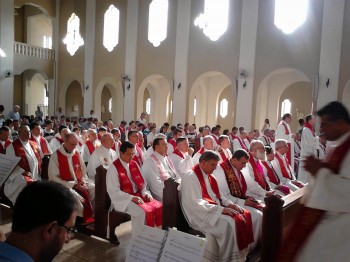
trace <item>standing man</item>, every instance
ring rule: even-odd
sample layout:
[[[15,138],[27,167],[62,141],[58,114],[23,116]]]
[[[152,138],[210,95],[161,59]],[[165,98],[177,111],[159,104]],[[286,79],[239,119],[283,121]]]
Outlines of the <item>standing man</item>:
[[[327,140],[334,142],[330,150],[324,161],[317,159],[312,155],[306,158],[304,166],[305,170],[309,172],[314,181],[310,187],[304,200],[304,206],[295,221],[295,225],[291,229],[292,234],[286,238],[285,246],[282,244],[282,252],[276,261],[296,261],[303,262],[316,261],[320,262],[333,261],[347,261],[350,256],[349,242],[350,240],[350,229],[349,225],[350,217],[350,196],[349,192],[350,184],[350,118],[349,113],[346,108],[342,103],[336,101],[328,104],[316,113],[321,119],[320,132],[325,134]]]
[[[293,144],[292,143],[293,133],[292,135],[291,130],[289,124],[290,124],[292,120],[292,115],[289,113],[287,113],[283,115],[282,119],[278,125],[276,131],[275,136],[275,140],[279,139],[283,139],[287,141],[287,144],[289,149],[286,156],[289,162],[290,163],[294,163],[294,150],[292,147]]]
[[[39,118],[43,118],[43,113],[40,108],[40,106],[37,106],[37,110],[35,112],[35,117],[37,118],[41,117]]]
[[[20,112],[19,114],[20,108],[20,106],[18,105],[14,105],[13,110],[9,112],[8,117],[8,119],[16,120],[19,121],[21,117],[20,116]]]
[[[107,191],[111,199],[113,208],[121,212],[125,212],[131,215],[132,221],[132,236],[135,237],[145,224],[149,226],[161,226],[162,222],[162,204],[153,198],[151,194],[147,189],[147,184],[143,177],[138,164],[133,159],[135,152],[135,147],[131,142],[125,141],[120,148],[120,157],[114,161],[112,165],[108,169],[106,177]]]

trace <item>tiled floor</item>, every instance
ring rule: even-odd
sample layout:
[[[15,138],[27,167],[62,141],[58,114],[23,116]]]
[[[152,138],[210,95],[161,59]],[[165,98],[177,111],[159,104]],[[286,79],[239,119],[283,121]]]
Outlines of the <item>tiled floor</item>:
[[[54,262],[61,262],[65,261],[74,262],[83,262],[89,261],[93,262],[97,261],[110,262],[120,262],[125,261],[127,247],[131,237],[131,222],[126,222],[128,223],[121,224],[116,230],[118,238],[120,242],[119,246],[112,245],[108,241],[98,238],[92,237],[78,233],[71,239],[69,243],[65,244],[62,250],[55,259]],[[0,205],[0,229],[6,234],[11,231],[12,210],[8,208]]]

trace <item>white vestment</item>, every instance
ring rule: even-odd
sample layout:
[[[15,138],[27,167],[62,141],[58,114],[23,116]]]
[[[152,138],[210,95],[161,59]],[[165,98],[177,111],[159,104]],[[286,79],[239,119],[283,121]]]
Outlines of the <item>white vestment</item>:
[[[208,202],[203,199],[201,187],[196,175],[193,171],[184,175],[181,186],[181,202],[184,213],[191,227],[195,229],[199,230],[205,234],[208,240],[208,244],[204,255],[207,260],[212,259],[212,261],[245,261],[248,252],[248,248],[239,251],[237,243],[236,232],[236,225],[234,220],[230,216],[222,214],[224,207],[220,205],[220,201],[212,190],[207,175],[203,174],[207,190],[209,195],[218,205],[209,204]],[[222,203],[225,207],[233,202],[221,195]]]
[[[193,160],[193,164],[195,165],[199,163],[199,159],[202,154],[200,151],[201,150],[197,151],[194,155],[192,159]],[[203,152],[209,151],[204,148],[204,150]]]
[[[86,144],[86,143],[82,146],[81,155],[84,162],[89,162],[90,157],[91,155],[87,145]],[[96,151],[96,146],[98,147],[100,146],[100,142],[96,140],[92,143],[94,146]]]
[[[181,180],[179,176],[176,172],[172,171],[170,166],[167,162],[167,157],[162,156],[155,151],[154,154],[160,162],[161,167],[165,172],[166,177],[161,177],[159,170],[159,168],[154,160],[150,157],[146,158],[141,169],[142,169],[142,174],[148,185],[153,197],[158,201],[162,202],[163,196],[164,181],[169,178],[172,177],[179,181]]]
[[[249,150],[249,145],[250,147],[249,141],[246,139],[242,139],[238,137],[236,137],[233,141],[233,151],[235,151],[239,149],[243,149],[247,151]],[[245,145],[246,148],[242,148],[241,142],[244,146]]]
[[[229,148],[225,149],[220,146],[218,146],[218,148],[216,150],[217,154],[219,155],[220,159],[218,164],[221,164],[225,159],[224,160],[221,154],[223,153],[226,157],[226,159],[231,159],[232,155],[232,153],[230,149]]]
[[[245,209],[249,210],[251,214],[253,228],[254,236],[254,241],[255,242],[250,245],[250,249],[253,249],[256,245],[259,239],[261,231],[262,221],[262,212],[255,208],[248,206],[245,205],[245,199],[241,199],[232,195],[231,194],[226,178],[225,172],[224,171],[220,165],[218,165],[216,169],[217,170],[214,170],[213,174],[217,181],[219,188],[221,194],[226,198],[230,200],[234,203]],[[240,178],[236,176],[237,180],[240,182]],[[234,168],[235,175],[238,171]]]
[[[125,192],[120,189],[120,184],[118,172],[114,164],[109,166],[107,171],[106,178],[107,191],[111,200],[112,206],[115,210],[126,213],[130,214],[131,218],[132,226],[132,236],[135,237],[142,228],[144,224],[145,220],[145,212],[142,208],[132,201],[133,196]],[[129,168],[129,164],[126,163],[120,159],[121,163],[124,167],[126,171],[128,177],[132,185],[135,194],[138,190],[138,189],[131,176]],[[146,180],[144,186],[140,193],[143,197],[147,194],[151,195],[151,193],[146,189],[147,185]]]
[[[281,166],[276,156],[274,159],[274,160],[271,161],[271,163],[274,169],[280,180],[281,184],[286,186],[292,190],[293,192],[299,189],[299,187],[298,187],[291,182],[291,180],[295,180],[296,179],[294,174],[292,173],[291,172],[292,179],[289,179],[283,176]],[[278,152],[276,150],[276,155],[277,153],[280,157],[284,165],[284,167],[287,171],[290,175],[290,172],[288,172],[290,170],[286,161],[286,156],[282,155]]]
[[[52,154],[50,159],[48,171],[49,180],[57,182],[61,184],[70,189],[77,201],[78,205],[78,215],[82,217],[83,215],[83,206],[81,202],[83,200],[81,196],[72,188],[78,182],[74,172],[72,160],[72,156],[75,154],[76,150],[74,150],[70,153],[66,152],[63,146],[58,149],[63,155],[68,157],[68,162],[70,173],[72,177],[72,181],[68,181],[61,179],[58,161],[57,150]],[[90,200],[93,204],[95,197],[95,185],[93,181],[87,177],[85,164],[80,156],[80,165],[82,169],[83,180],[87,188],[89,194]]]
[[[181,177],[185,174],[191,171],[191,170],[194,165],[192,158],[186,151],[184,154],[184,156],[186,157],[182,158],[178,155],[174,153],[172,153],[169,157],[173,163],[175,168],[177,172],[180,176]]]
[[[349,261],[350,255],[349,243],[350,239],[350,228],[349,226],[350,216],[350,152],[349,149],[339,168],[339,174],[334,174],[331,170],[324,168],[320,169],[316,175],[312,187],[308,186],[309,191],[305,196],[304,202],[307,207],[325,210],[326,212],[323,217],[309,237],[307,241],[303,246],[298,255],[296,261],[301,262],[314,262],[343,261]],[[339,145],[349,137],[350,131],[338,139],[336,144]]]
[[[101,145],[101,146],[96,149],[90,157],[87,167],[87,172],[88,176],[91,180],[95,181],[96,169],[98,167],[101,165],[107,169],[118,157],[115,151],[111,149],[108,149]]]
[[[40,136],[38,137],[37,137],[33,135],[31,136],[35,139],[38,146],[40,149],[42,155],[43,153],[41,146],[40,140]],[[44,141],[44,144],[45,142],[48,149],[48,153],[50,156],[53,152],[47,140],[46,139],[42,140]]]
[[[52,151],[53,152],[54,152],[62,145],[57,139],[57,138],[61,138],[60,134],[56,134],[51,140],[49,144]]]

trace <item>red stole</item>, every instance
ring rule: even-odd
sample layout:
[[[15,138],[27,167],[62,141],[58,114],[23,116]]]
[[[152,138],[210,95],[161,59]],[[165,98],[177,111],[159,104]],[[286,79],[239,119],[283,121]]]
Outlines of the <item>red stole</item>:
[[[269,186],[264,177],[263,169],[262,168],[259,160],[256,162],[255,163],[254,157],[250,154],[249,162],[251,165],[253,169],[255,181],[265,190],[269,191],[270,190]]]
[[[231,136],[232,140],[239,138],[237,137],[239,136],[237,136],[232,133],[231,132]]]
[[[236,137],[238,140],[241,146],[241,148],[247,151],[247,148],[244,142],[240,137]]]
[[[291,227],[290,233],[287,236],[282,244],[281,248],[276,261],[290,262],[294,261],[296,255],[307,239],[322,219],[326,211],[318,209],[303,206],[298,215],[295,219],[295,223]],[[334,151],[329,154],[326,159],[325,167],[329,169],[333,172],[333,176],[339,174],[340,168],[345,157],[350,149],[350,135],[341,145],[336,147]]]
[[[268,164],[266,161],[262,161],[262,163],[265,167],[267,171],[267,175],[269,179],[273,184],[278,185],[280,184],[280,180],[276,173],[275,172]]]
[[[219,153],[221,157],[222,161],[226,161],[228,159],[225,154],[224,149],[223,150],[220,146],[221,151],[220,149]]]
[[[284,126],[285,130],[285,135],[289,135],[290,133],[288,128],[285,122],[283,121],[281,121],[280,124],[282,124]]]
[[[224,161],[220,165],[224,171],[229,189],[232,196],[244,199],[246,198],[247,186],[246,182],[241,171],[238,170],[238,175],[235,171],[232,166],[229,159]],[[241,183],[240,184],[237,176],[240,176]]]
[[[204,153],[205,152],[205,148],[203,147],[201,148],[200,149],[198,152],[200,155]]]
[[[40,147],[42,152],[44,155],[48,155],[50,154],[47,146],[46,139],[41,136],[39,136]],[[31,135],[30,140],[36,143],[37,143],[37,140],[33,137],[35,136]]]
[[[117,151],[116,143],[115,141],[111,149],[115,151]],[[119,150],[122,143],[120,142],[122,141],[119,141],[117,142],[118,148]]]
[[[67,181],[72,181],[74,180],[69,167],[68,157],[62,154],[61,150],[57,150],[57,157],[60,174],[59,174],[61,179]],[[93,210],[88,192],[89,191],[85,189],[83,190],[78,190],[74,188],[75,191],[85,199],[81,202],[83,206],[83,218],[85,222],[89,222],[93,221]],[[80,159],[80,156],[77,150],[74,154],[72,157],[72,164],[75,176],[79,184],[83,182],[83,172]]]
[[[119,158],[113,162],[114,165],[117,170],[120,184],[120,189],[125,192],[131,195],[137,196],[142,198],[141,192],[144,187],[144,180],[138,166],[136,162],[132,160],[129,164],[129,169],[133,182],[137,185],[138,191],[134,194],[132,184],[127,174],[127,172],[125,168],[122,164]],[[145,217],[145,224],[148,226],[160,226],[162,223],[162,203],[161,203],[154,199],[150,202],[145,202],[144,198],[144,204],[138,204],[145,212],[146,216]]]
[[[136,155],[133,157],[133,160],[139,164],[139,166],[142,166],[143,162],[143,153],[140,147],[139,147],[136,143],[135,148],[138,153],[138,155],[134,154]]]
[[[172,152],[177,155],[182,159],[185,159],[185,157],[183,153],[177,149],[176,149]]]
[[[11,144],[11,140],[9,139],[8,139],[5,141],[4,148],[0,142],[0,153],[2,154],[6,154],[6,148]]]
[[[250,243],[254,242],[253,231],[251,216],[250,211],[244,210],[243,214],[232,215],[231,217],[235,220],[236,227],[236,231],[237,243],[239,250],[247,248]],[[203,174],[198,164],[192,168],[199,181],[202,193],[202,198],[210,204],[217,205],[217,203],[212,199],[208,193]],[[208,174],[208,178],[210,183],[211,188],[218,199],[221,201],[219,188],[216,180],[212,174]]]
[[[93,141],[88,140],[87,142],[86,140],[86,145],[89,151],[90,155],[93,153],[96,148],[98,148],[98,146],[94,146],[92,142]]]
[[[284,177],[291,180],[294,180],[290,169],[289,168],[289,163],[287,158],[285,158],[288,170],[286,168],[283,161],[277,152],[276,151],[275,156],[278,161],[280,166],[281,172],[283,176]]]
[[[304,127],[309,129],[312,133],[315,138],[315,131],[311,124],[307,123],[306,124],[305,122]]]
[[[15,153],[15,154],[17,157],[21,157],[21,159],[19,163],[19,166],[27,172],[31,172],[29,163],[28,159],[26,155],[26,152],[19,138],[12,143]],[[41,163],[40,150],[35,142],[29,140],[28,142],[33,151],[38,162],[38,167],[39,173],[40,175],[41,167]],[[26,177],[25,177],[27,181],[28,181]],[[32,181],[32,179],[29,180]]]
[[[170,143],[173,147],[175,151],[176,148],[176,142],[173,138],[169,140],[168,143]]]
[[[62,145],[64,141],[63,139],[59,137],[55,137],[60,144]]]
[[[120,133],[124,133],[125,135],[126,129],[125,131],[125,127],[123,127],[119,126]]]
[[[264,135],[262,136],[265,141],[264,145],[270,145],[268,137],[267,137]]]
[[[219,144],[219,143],[218,139],[216,135],[211,135],[215,141],[218,146]]]

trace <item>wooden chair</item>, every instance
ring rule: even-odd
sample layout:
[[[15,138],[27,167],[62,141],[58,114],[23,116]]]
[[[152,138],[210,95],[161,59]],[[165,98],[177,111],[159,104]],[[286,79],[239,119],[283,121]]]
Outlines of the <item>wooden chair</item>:
[[[177,183],[174,179],[170,178],[165,181],[164,180],[163,199],[163,215],[162,228],[165,230],[171,227],[175,227],[179,230],[193,235],[198,235],[202,237],[206,237],[203,233],[194,229],[190,227],[182,211],[178,190],[179,183]]]
[[[273,195],[265,198],[265,202],[266,206],[263,211],[262,234],[262,239],[261,262],[269,262],[274,261],[274,258],[280,247],[283,237],[294,220],[294,219],[301,207],[300,201],[302,197],[305,192],[305,188],[302,188],[286,196],[281,199]]]
[[[200,138],[198,135],[195,140],[194,147],[194,153],[192,154],[195,154],[199,149],[200,151]]]
[[[89,227],[92,234],[97,236],[108,240],[112,243],[117,245],[120,243],[115,233],[115,228],[121,224],[125,222],[130,221],[131,217],[125,213],[113,210],[110,211],[111,201],[107,192],[106,185],[106,174],[107,170],[103,166],[99,166],[96,170],[95,183],[95,223]],[[109,238],[107,238],[107,233],[108,221],[109,219]]]
[[[41,169],[41,179],[47,180],[49,179],[48,176],[48,168],[50,159],[50,155],[46,155],[42,158]]]

